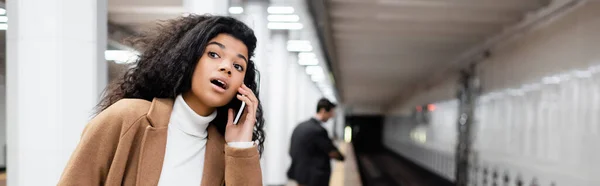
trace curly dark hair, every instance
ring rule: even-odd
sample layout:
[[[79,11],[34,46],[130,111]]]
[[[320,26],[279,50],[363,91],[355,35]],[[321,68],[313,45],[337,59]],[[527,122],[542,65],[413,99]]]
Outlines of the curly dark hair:
[[[137,61],[131,65],[122,77],[111,83],[105,91],[101,100],[97,106],[97,112],[101,112],[117,101],[124,98],[136,98],[150,101],[154,98],[174,98],[178,95],[190,91],[193,72],[209,41],[220,34],[227,34],[243,42],[247,48],[249,57],[253,56],[257,41],[252,29],[240,21],[230,17],[203,15],[189,15],[159,23],[158,28],[151,32],[145,33],[131,41],[135,48],[143,51]],[[236,109],[240,107],[241,101],[235,98],[226,105],[217,109],[217,117],[210,123],[216,126],[219,132],[224,136],[226,128],[228,109],[232,108]],[[265,136],[263,128],[264,122],[262,106],[259,101],[256,117],[256,123],[253,133],[252,140],[258,143],[259,153],[263,152]],[[254,62],[249,59],[243,83],[248,87],[259,97],[258,84],[259,73]]]

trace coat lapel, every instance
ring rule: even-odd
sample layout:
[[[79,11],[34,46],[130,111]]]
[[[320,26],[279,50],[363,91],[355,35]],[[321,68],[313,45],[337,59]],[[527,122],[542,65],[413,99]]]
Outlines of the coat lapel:
[[[165,153],[167,134],[167,128],[174,101],[171,99],[155,98],[152,102],[152,104],[147,115],[150,125],[146,127],[142,141],[138,166],[136,185],[157,185],[160,177]]]
[[[225,153],[224,149],[225,141],[222,135],[217,131],[216,127],[211,124],[208,128],[208,134],[205,154],[205,158],[201,186],[212,186],[223,185],[224,181],[225,163],[224,155]]]
[[[141,152],[139,159],[136,185],[157,185],[159,180],[164,160],[168,128],[168,124],[170,120],[170,116],[173,106],[173,100],[169,99],[155,98],[148,112],[147,117],[151,125],[146,127],[142,141]],[[212,124],[207,128],[208,132],[201,186],[208,186],[223,185],[224,181],[225,163],[224,155],[225,153],[224,148],[225,142],[224,138]]]

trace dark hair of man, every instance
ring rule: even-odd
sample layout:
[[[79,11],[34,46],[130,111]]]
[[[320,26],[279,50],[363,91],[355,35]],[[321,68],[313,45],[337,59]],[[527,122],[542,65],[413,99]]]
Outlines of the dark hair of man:
[[[322,98],[318,101],[317,108],[316,112],[318,112],[322,109],[325,109],[326,112],[328,112],[332,110],[332,109],[336,107],[336,105],[325,98]]]

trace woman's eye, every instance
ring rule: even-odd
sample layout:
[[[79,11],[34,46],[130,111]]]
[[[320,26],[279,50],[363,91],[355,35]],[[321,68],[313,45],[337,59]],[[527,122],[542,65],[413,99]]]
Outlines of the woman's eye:
[[[209,57],[214,58],[219,58],[220,57],[217,53],[213,52],[208,52]]]
[[[234,64],[234,68],[236,68],[236,70],[241,71],[243,71],[243,67],[242,66],[238,64]]]

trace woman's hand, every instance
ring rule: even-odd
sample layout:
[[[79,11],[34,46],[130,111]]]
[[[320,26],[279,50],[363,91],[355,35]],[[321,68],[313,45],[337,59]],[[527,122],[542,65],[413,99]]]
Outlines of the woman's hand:
[[[259,102],[257,98],[253,92],[246,85],[242,85],[237,91],[242,95],[236,95],[237,99],[244,101],[246,105],[242,115],[238,124],[234,125],[233,122],[234,114],[233,109],[228,109],[228,119],[226,128],[225,137],[226,142],[251,142],[252,138],[253,130],[256,123],[256,114]]]

